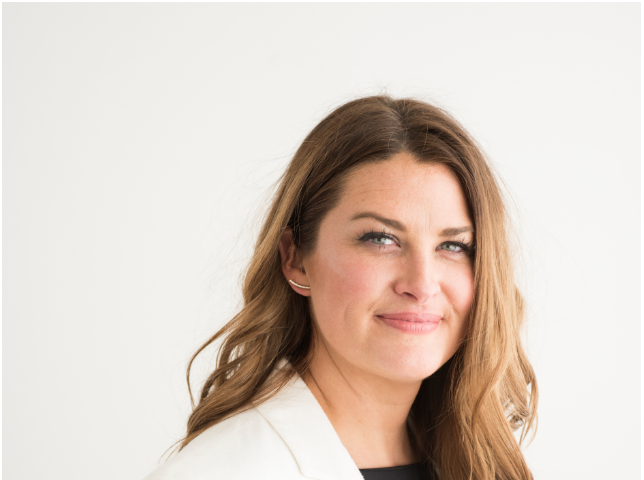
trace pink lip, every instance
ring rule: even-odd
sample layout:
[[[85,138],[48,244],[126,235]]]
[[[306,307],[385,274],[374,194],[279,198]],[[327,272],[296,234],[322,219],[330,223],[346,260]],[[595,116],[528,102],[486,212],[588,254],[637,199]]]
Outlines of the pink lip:
[[[425,314],[414,312],[402,312],[398,313],[386,313],[375,316],[388,325],[406,333],[419,334],[427,334],[432,332],[437,329],[442,318],[440,315],[425,313]]]

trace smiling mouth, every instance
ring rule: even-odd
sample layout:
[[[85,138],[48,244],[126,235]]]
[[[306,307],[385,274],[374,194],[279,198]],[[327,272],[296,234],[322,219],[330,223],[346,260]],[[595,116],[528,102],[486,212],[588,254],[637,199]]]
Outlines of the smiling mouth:
[[[416,334],[429,334],[437,329],[443,317],[435,314],[428,314],[408,313],[399,313],[376,315],[375,317],[387,325],[405,333]]]

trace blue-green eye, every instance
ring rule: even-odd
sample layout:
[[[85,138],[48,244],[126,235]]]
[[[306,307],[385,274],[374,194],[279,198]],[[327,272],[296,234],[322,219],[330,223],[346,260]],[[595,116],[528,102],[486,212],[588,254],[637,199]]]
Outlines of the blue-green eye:
[[[474,247],[465,244],[460,242],[448,241],[450,242],[445,242],[438,246],[441,249],[453,253],[464,253],[468,255],[471,254],[474,249]]]
[[[395,243],[393,240],[387,237],[383,236],[378,236],[380,237],[373,237],[369,240],[373,243],[377,245],[391,245]]]
[[[384,232],[369,231],[363,234],[359,237],[359,241],[364,242],[368,242],[374,245],[381,246],[385,246],[394,245],[397,243],[394,237]]]

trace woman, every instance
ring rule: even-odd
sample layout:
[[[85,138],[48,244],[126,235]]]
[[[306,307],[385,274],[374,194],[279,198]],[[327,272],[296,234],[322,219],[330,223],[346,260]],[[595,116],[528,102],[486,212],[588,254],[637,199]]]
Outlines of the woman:
[[[256,246],[243,286],[244,308],[192,356],[222,338],[216,367],[204,385],[178,453],[149,476],[148,480],[224,478],[327,479],[532,479],[513,432],[523,426],[521,441],[536,421],[537,392],[535,377],[518,337],[523,318],[523,300],[515,285],[506,235],[506,216],[498,185],[478,146],[457,122],[442,110],[415,100],[375,96],[351,101],[332,112],[305,139],[285,172]]]

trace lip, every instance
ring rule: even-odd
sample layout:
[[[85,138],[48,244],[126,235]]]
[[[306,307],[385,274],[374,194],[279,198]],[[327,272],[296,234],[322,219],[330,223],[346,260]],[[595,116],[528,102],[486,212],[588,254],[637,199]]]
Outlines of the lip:
[[[429,313],[407,312],[398,312],[396,313],[386,313],[375,315],[382,322],[390,326],[406,333],[417,334],[429,334],[437,329],[442,319],[441,315]]]

